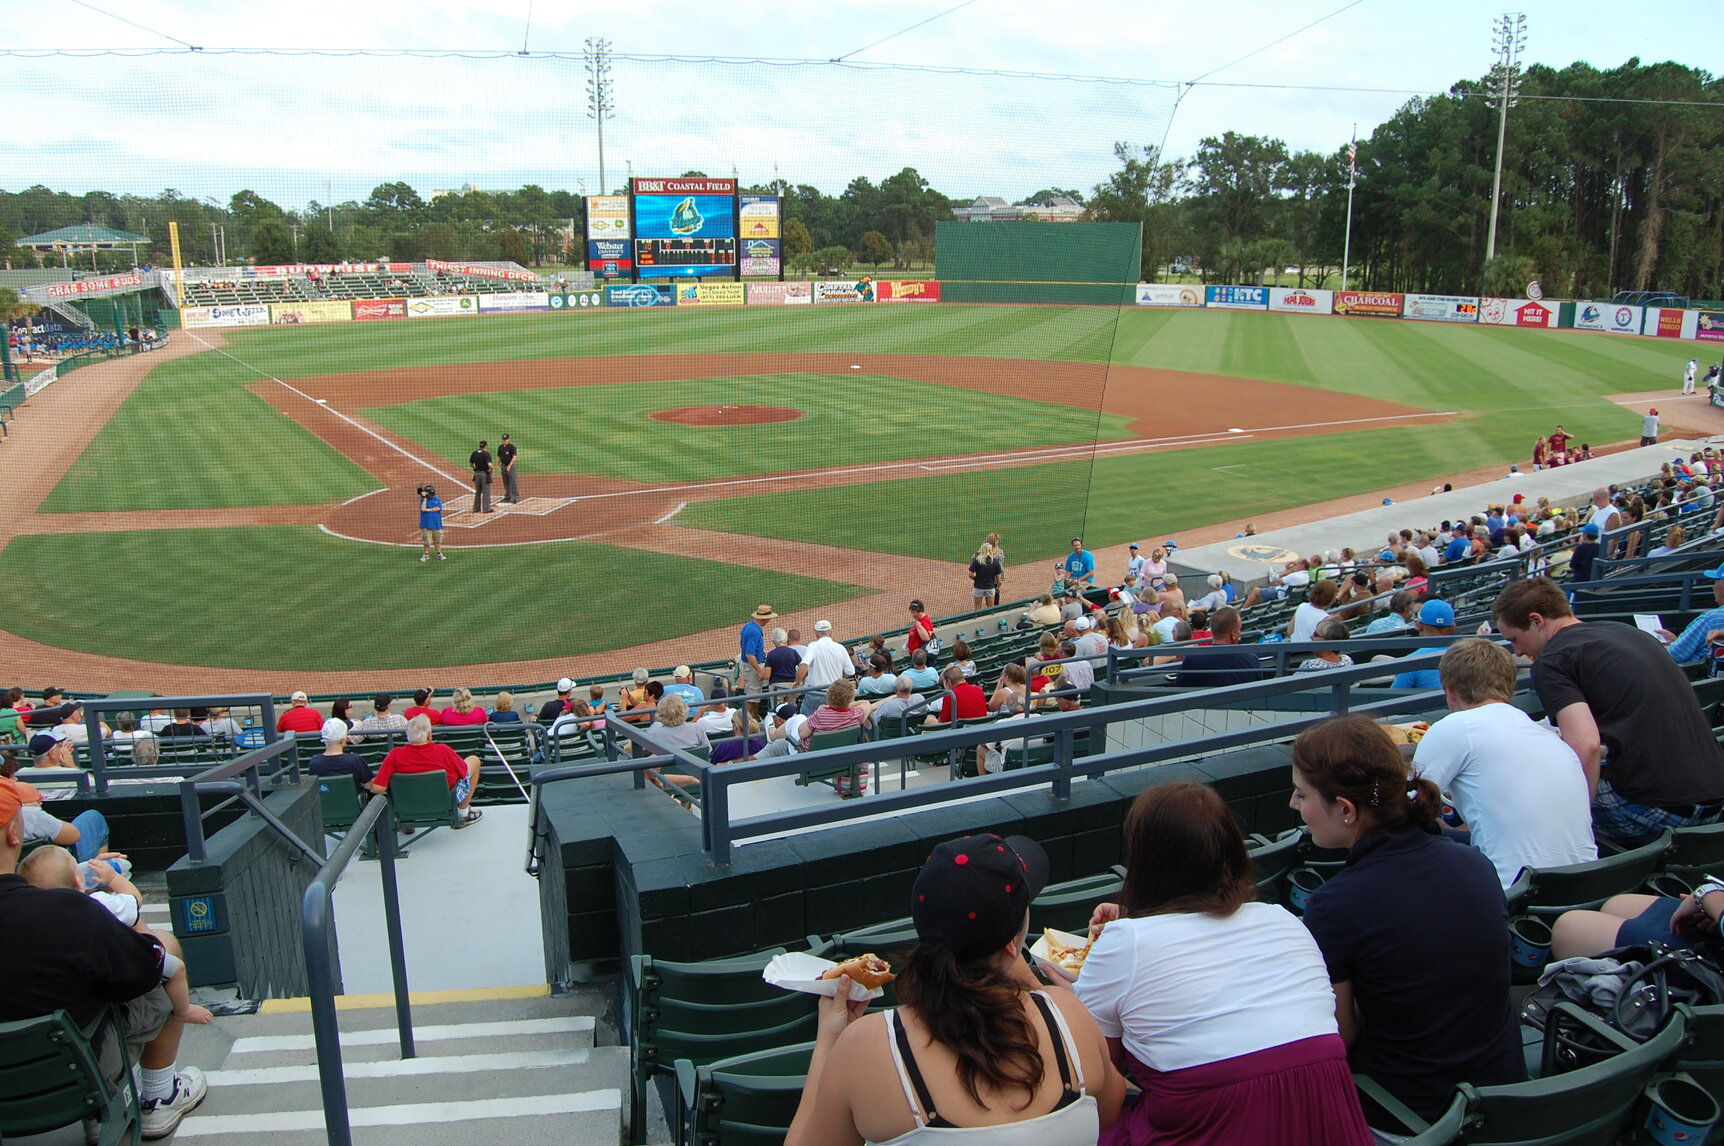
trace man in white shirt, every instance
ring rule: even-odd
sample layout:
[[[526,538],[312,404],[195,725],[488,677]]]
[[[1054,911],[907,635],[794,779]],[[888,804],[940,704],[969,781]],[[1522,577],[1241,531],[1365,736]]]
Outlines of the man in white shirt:
[[[1073,643],[1075,651],[1072,655],[1089,658],[1090,667],[1099,667],[1105,664],[1107,659],[1108,641],[1105,633],[1088,618],[1080,618],[1076,623],[1078,631]]]
[[[1129,556],[1126,568],[1126,575],[1128,580],[1135,576],[1140,582],[1148,563],[1147,559],[1141,555],[1139,543],[1130,543],[1129,548]]]
[[[1414,771],[1446,791],[1471,831],[1471,842],[1492,861],[1504,889],[1511,885],[1523,867],[1553,867],[1596,860],[1587,776],[1577,755],[1550,726],[1535,722],[1512,704],[1517,667],[1506,648],[1475,637],[1454,643],[1440,660],[1440,674],[1450,715],[1434,724],[1415,749]]]
[[[848,651],[832,637],[832,623],[822,618],[815,623],[816,638],[808,647],[808,652],[799,668],[795,683],[796,687],[811,689],[802,695],[801,710],[804,715],[811,715],[825,700],[826,689],[839,678],[852,676],[854,663]]]

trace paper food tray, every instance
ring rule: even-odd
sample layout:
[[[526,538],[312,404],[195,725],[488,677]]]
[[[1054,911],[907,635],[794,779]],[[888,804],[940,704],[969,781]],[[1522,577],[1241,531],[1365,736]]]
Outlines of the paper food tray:
[[[838,985],[837,979],[820,979],[821,974],[837,964],[833,961],[802,952],[790,952],[775,956],[763,970],[763,979],[768,983],[787,990],[830,997],[835,996]],[[868,989],[857,983],[851,982],[850,1001],[865,1001],[881,998],[885,992],[882,988]]]
[[[1089,941],[1087,936],[1049,929],[1039,937],[1031,948],[1030,953],[1046,971],[1069,982],[1075,982],[1078,976],[1051,960],[1048,938],[1050,934],[1062,946],[1083,946]]]

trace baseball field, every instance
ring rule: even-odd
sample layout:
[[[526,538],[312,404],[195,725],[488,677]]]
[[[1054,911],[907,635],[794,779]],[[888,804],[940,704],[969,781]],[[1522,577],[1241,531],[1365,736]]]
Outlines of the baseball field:
[[[0,573],[12,587],[0,653],[67,686],[110,687],[207,678],[209,686],[416,682],[412,670],[466,671],[465,684],[545,680],[570,659],[631,647],[650,665],[726,654],[729,631],[762,600],[784,615],[842,614],[855,632],[901,625],[902,599],[922,594],[938,614],[958,611],[969,598],[962,567],[984,532],[1000,531],[1021,594],[1046,579],[1033,571],[1080,533],[1092,549],[1527,459],[1533,438],[1558,423],[1595,446],[1635,437],[1639,423],[1604,396],[1674,388],[1692,344],[1598,334],[1360,319],[1142,309],[945,305],[634,310],[176,333],[170,351],[78,372],[43,394],[55,440],[6,534]],[[520,446],[523,503],[485,517],[470,512],[468,452],[507,431]],[[447,562],[419,563],[414,487],[431,481],[449,506]],[[108,405],[78,400],[107,386]]]

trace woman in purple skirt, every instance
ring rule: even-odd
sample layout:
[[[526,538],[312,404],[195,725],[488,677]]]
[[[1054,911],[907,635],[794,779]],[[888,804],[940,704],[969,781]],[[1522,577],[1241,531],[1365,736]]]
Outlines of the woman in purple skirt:
[[[1232,812],[1211,788],[1187,781],[1150,787],[1135,800],[1126,818],[1127,871],[1119,904],[1100,904],[1090,926],[1101,927],[1075,986],[1080,999],[1099,1022],[1116,1064],[1138,1082],[1143,1094],[1102,1137],[1101,1146],[1369,1146],[1373,1142],[1352,1083],[1335,1013],[1335,997],[1318,948],[1302,924],[1280,906],[1252,902],[1253,880],[1245,843]]]

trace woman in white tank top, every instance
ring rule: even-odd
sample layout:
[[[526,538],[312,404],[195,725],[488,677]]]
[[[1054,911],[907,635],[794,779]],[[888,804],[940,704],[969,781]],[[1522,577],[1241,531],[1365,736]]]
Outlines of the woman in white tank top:
[[[841,979],[836,998],[821,1003],[820,1025],[801,1106],[786,1138],[786,1146],[895,1146],[944,1140],[1007,1146],[1091,1146],[1118,1115],[1125,1082],[1112,1065],[1100,1029],[1067,988],[1042,990],[1022,959],[1030,902],[1047,882],[1047,855],[1028,838],[985,835],[957,839],[938,846],[917,878],[911,904],[919,941],[897,973],[898,1010],[863,1016],[867,1003],[846,1003],[850,982]]]

